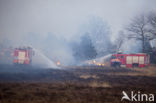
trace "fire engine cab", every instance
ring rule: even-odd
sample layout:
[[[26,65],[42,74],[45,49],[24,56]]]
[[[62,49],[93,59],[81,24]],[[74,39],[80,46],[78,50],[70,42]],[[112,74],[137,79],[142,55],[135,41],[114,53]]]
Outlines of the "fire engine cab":
[[[27,65],[31,64],[32,60],[32,56],[34,55],[34,52],[31,47],[25,47],[21,48],[15,48],[14,50],[14,54],[13,63],[16,64],[27,64]]]
[[[130,67],[128,68],[137,67],[143,67],[148,66],[150,61],[149,60],[150,56],[148,54],[144,53],[138,53],[136,54],[113,54],[110,61],[111,66],[116,67],[120,66],[123,67]]]

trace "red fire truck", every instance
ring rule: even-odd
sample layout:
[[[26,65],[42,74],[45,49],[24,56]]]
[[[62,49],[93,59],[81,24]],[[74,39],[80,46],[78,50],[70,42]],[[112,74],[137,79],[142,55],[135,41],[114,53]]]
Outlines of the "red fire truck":
[[[111,66],[117,67],[121,67],[119,66],[124,67],[130,67],[128,68],[137,67],[143,67],[148,66],[150,61],[149,60],[150,56],[148,54],[144,53],[139,53],[135,54],[113,54],[110,61]]]
[[[13,63],[16,64],[27,64],[27,65],[31,64],[32,60],[32,56],[34,55],[34,52],[31,47],[23,47],[21,48],[15,48],[14,53]]]

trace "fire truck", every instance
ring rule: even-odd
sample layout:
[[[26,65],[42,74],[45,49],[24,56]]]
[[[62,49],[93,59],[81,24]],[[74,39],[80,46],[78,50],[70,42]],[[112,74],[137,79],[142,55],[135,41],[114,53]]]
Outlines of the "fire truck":
[[[121,67],[119,66],[123,67],[127,67],[129,68],[136,67],[140,67],[140,68],[144,67],[149,66],[150,60],[150,56],[148,54],[144,53],[138,53],[136,54],[113,54],[111,57],[111,58],[110,62],[111,66],[116,67]]]
[[[34,54],[34,52],[32,48],[30,47],[24,47],[20,48],[15,48],[13,54],[14,52],[13,61],[13,62],[15,65],[20,64],[24,64],[28,65],[32,63],[32,57]]]

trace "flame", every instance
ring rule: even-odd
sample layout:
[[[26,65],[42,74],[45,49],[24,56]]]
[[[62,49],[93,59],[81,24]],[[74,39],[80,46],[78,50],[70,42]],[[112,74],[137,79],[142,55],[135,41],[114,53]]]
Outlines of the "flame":
[[[93,59],[93,63],[96,63],[95,59],[94,61]]]
[[[95,65],[100,66],[104,66],[104,64],[102,63],[98,63]]]
[[[61,63],[60,62],[60,61],[57,61],[56,65],[57,64],[58,67]]]
[[[92,63],[90,62],[87,64],[93,64],[99,66],[104,66],[104,63],[100,63],[95,60],[93,60]]]

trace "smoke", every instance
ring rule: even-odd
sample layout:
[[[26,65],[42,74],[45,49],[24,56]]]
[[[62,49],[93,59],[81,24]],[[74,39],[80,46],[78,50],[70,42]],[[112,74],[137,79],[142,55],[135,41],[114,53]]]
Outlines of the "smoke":
[[[111,0],[98,0],[94,1],[86,0],[75,1],[71,0],[63,1],[65,0],[55,0],[57,1],[51,0],[23,0],[25,1],[17,0],[0,0],[0,44],[3,44],[3,47],[7,47],[11,46],[13,47],[28,46],[30,45],[40,51],[42,51],[42,54],[55,63],[58,61],[60,61],[62,65],[69,65],[75,62],[73,55],[73,51],[71,50],[70,43],[78,40],[80,36],[85,33],[77,28],[83,28],[82,24],[84,24],[89,18],[93,16],[102,18],[102,20],[106,21],[109,25],[111,30],[112,30],[108,38],[112,40],[116,38],[118,30],[122,29],[122,25],[129,22],[130,18],[136,14],[140,12],[152,10],[156,9],[155,0],[151,0],[149,3],[149,0],[118,0],[117,1]],[[103,43],[106,44],[108,43],[101,39],[101,44],[97,44],[99,43],[93,35],[99,30],[91,31],[90,29],[94,44],[94,45],[99,53],[104,50],[106,50],[109,48],[101,48]],[[94,27],[94,24],[91,24],[91,28]],[[103,33],[108,33],[107,31],[103,31]],[[97,38],[106,38],[100,36]],[[85,32],[87,32],[87,28],[86,30]],[[109,39],[104,39],[107,40]]]
[[[139,12],[147,11],[156,9],[155,5],[155,0],[125,0],[116,0],[118,1],[110,0],[92,0],[94,1],[86,0],[82,0],[78,1],[68,0],[66,2],[63,0],[59,0],[55,1],[51,0],[44,0],[46,1],[40,0],[23,0],[25,1],[17,0],[1,0],[0,3],[0,16],[1,14],[0,23],[0,35],[8,35],[12,37],[12,39],[18,39],[30,32],[40,33],[40,35],[44,35],[47,32],[52,32],[56,34],[56,35],[63,36],[67,39],[69,39],[75,35],[76,35],[78,26],[81,24],[91,15],[99,16],[105,20],[111,25],[114,36],[116,32],[122,28],[122,25],[128,22],[130,18],[137,14]]]
[[[71,48],[70,48],[67,40],[61,37],[60,38],[55,36],[55,35],[51,33],[47,33],[47,35],[43,36],[36,33],[31,32],[24,36],[19,39],[23,40],[24,41],[20,41],[17,39],[13,39],[16,41],[10,41],[7,39],[3,39],[3,40],[0,44],[0,52],[4,49],[8,49],[8,51],[10,46],[12,49],[12,53],[14,48],[22,47],[26,47],[28,46],[32,47],[35,53],[35,57],[34,55],[32,59],[32,64],[33,66],[53,68],[58,68],[56,65],[56,64],[58,61],[62,64],[60,65],[69,65],[73,63],[74,61],[74,57],[73,59]],[[0,63],[5,64],[12,64],[13,60],[13,57],[10,56],[11,52],[10,51],[9,55],[4,56],[0,55]],[[5,51],[4,51],[5,53],[7,52]],[[11,59],[6,59],[9,58]]]
[[[32,57],[32,66],[35,66],[43,68],[43,67],[46,68],[44,67],[49,68],[58,68],[54,62],[52,61],[47,57],[40,51],[36,49],[33,48],[33,49],[35,52],[35,56]]]
[[[125,40],[120,49],[123,53],[141,53],[142,51],[142,45],[141,41],[137,41],[134,39],[130,39],[132,40]]]
[[[61,62],[61,65],[67,65],[72,63],[73,61],[74,63],[74,59],[72,55],[72,51],[67,40],[66,39],[62,37],[58,37],[52,33],[48,32],[50,33],[47,33],[47,35],[43,37],[43,36],[38,35],[34,33],[30,33],[30,34],[26,36],[26,44],[32,45],[34,47],[41,51],[42,51],[43,54],[51,60],[56,63],[57,61]]]

